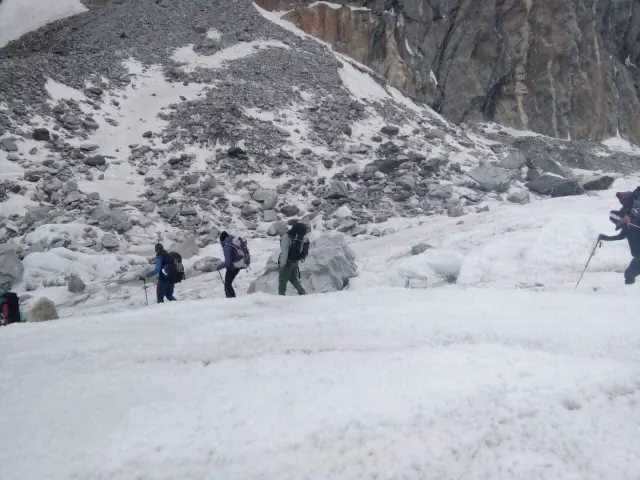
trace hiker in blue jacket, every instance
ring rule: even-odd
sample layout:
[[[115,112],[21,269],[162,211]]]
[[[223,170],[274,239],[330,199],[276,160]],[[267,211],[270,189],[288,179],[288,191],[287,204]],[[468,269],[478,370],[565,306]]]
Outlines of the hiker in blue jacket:
[[[235,291],[232,284],[241,269],[236,266],[236,262],[240,260],[239,255],[233,244],[234,237],[224,231],[220,234],[219,239],[223,250],[224,260],[217,265],[216,270],[219,271],[223,269],[226,269],[224,280],[224,289],[226,298],[232,298],[236,297]]]
[[[140,277],[141,281],[147,278],[151,278],[157,275],[158,279],[156,291],[157,299],[157,303],[163,303],[165,298],[169,301],[175,301],[174,292],[174,283],[168,280],[165,270],[167,263],[167,257],[168,255],[162,244],[158,243],[155,247],[156,258],[155,261],[155,265],[152,271],[147,274]]]
[[[599,241],[617,241],[626,239],[629,245],[631,254],[633,258],[624,273],[625,282],[626,286],[635,283],[636,276],[640,275],[640,229],[633,224],[627,224],[624,218],[619,220],[610,217],[612,221],[617,220],[617,227],[621,230],[616,236],[609,236],[600,234],[598,238]]]

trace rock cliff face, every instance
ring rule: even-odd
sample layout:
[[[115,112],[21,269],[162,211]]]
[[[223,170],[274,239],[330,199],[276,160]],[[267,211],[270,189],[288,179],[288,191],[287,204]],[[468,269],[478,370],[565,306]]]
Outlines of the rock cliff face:
[[[291,10],[285,17],[307,32],[332,44],[334,48],[369,66],[388,79],[390,83],[426,102],[455,123],[491,121],[560,138],[585,139],[601,139],[619,134],[632,141],[640,143],[640,3],[636,0],[463,0],[334,0],[344,5],[284,0],[256,0],[261,7],[271,10]]]

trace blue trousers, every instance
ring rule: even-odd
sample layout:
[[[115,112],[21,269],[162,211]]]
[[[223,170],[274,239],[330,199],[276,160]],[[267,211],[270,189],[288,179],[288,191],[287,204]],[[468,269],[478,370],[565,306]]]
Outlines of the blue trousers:
[[[640,257],[633,257],[633,258],[624,273],[625,284],[629,285],[635,283],[635,279],[640,273]]]
[[[157,286],[157,303],[163,303],[165,296],[168,301],[174,301],[177,299],[173,296],[174,290],[174,284],[170,282],[162,281],[158,281]]]

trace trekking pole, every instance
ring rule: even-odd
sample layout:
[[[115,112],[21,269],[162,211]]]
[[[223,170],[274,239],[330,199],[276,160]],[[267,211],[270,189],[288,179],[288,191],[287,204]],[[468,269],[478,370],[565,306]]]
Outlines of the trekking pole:
[[[143,279],[144,284],[143,288],[145,293],[145,296],[146,306],[149,306],[148,299],[147,290],[146,279],[147,278]]]
[[[596,250],[600,245],[601,248],[602,242],[598,239],[596,243],[594,246],[583,270],[581,275],[580,276],[578,281],[576,284],[575,289],[577,289],[579,284],[581,281],[586,271],[591,260],[595,254]]]

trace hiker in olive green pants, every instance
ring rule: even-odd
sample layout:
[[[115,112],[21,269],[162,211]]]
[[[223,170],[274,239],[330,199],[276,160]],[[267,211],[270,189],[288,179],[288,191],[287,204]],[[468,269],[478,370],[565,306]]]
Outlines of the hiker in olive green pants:
[[[292,239],[304,238],[307,230],[305,225],[301,223],[296,223],[289,231],[282,235],[280,243],[281,251],[279,262],[279,274],[278,291],[279,295],[285,295],[288,281],[292,284],[297,291],[299,295],[305,295],[306,293],[299,280],[300,276],[297,251],[291,252],[292,243],[295,251],[295,246],[301,242],[292,242]]]
[[[299,273],[299,268],[297,262],[288,262],[285,266],[280,268],[279,275],[278,289],[279,295],[286,295],[287,283],[290,282],[297,291],[299,295],[303,295],[306,293],[301,284],[298,277]]]

